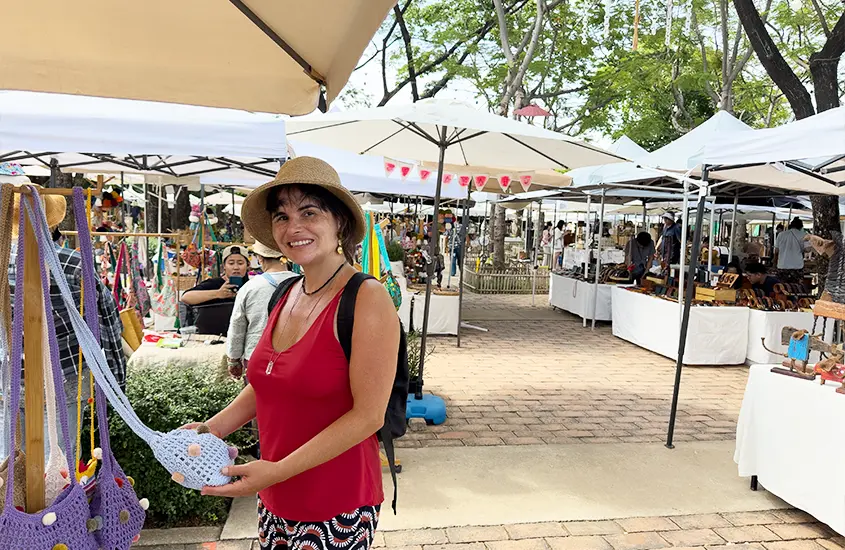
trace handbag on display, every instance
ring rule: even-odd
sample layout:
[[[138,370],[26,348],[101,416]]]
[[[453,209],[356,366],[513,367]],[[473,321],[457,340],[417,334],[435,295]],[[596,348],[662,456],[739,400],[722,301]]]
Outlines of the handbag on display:
[[[230,482],[231,478],[220,473],[223,468],[232,465],[237,453],[237,448],[231,448],[221,439],[201,428],[196,430],[176,429],[166,434],[149,429],[138,417],[108,366],[104,353],[93,333],[77,311],[60,263],[54,249],[42,246],[42,257],[50,269],[61,292],[61,296],[67,308],[68,318],[76,334],[85,360],[99,387],[114,409],[132,431],[149,445],[158,461],[167,469],[174,481],[185,487],[198,490],[205,486],[220,486]],[[34,225],[40,241],[49,243],[49,233],[42,209],[37,200],[33,208],[27,204],[27,210],[34,208],[38,222]],[[83,278],[93,269],[93,260],[83,262]],[[88,232],[82,227],[83,235]]]
[[[0,518],[0,547],[18,550],[39,550],[61,548],[77,550],[96,550],[100,548],[93,534],[88,531],[89,508],[87,496],[74,477],[70,475],[70,483],[57,497],[53,503],[37,513],[28,514],[17,509],[13,503],[16,479],[22,472],[16,472],[16,460],[8,462],[8,479],[5,485],[5,506]],[[11,448],[17,436],[21,402],[21,384],[24,310],[23,301],[25,292],[36,289],[24,289],[24,231],[26,220],[25,209],[21,207],[19,220],[18,249],[16,272],[15,302],[12,328],[10,370],[10,427],[7,448]],[[62,379],[54,322],[51,309],[49,280],[46,270],[41,271],[41,287],[46,313],[44,319],[49,333],[48,346],[55,384]],[[56,388],[59,416],[65,448],[71,448],[65,396],[63,386],[61,392]],[[30,202],[40,200],[34,190],[30,196],[21,196],[21,202],[27,206],[26,210],[31,212]],[[32,223],[38,233],[40,222],[46,227],[46,217]],[[67,471],[73,471],[73,464],[67,459]],[[55,258],[55,249],[50,251]],[[44,241],[43,234],[39,240]]]

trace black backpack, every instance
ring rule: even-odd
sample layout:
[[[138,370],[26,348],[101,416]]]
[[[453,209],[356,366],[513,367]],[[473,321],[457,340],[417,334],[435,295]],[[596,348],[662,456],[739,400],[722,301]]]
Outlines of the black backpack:
[[[396,513],[397,493],[397,481],[393,440],[405,435],[407,426],[406,409],[409,386],[409,371],[406,334],[400,320],[400,338],[395,377],[386,412],[384,424],[376,435],[383,444],[394,486],[394,493],[392,503],[394,514]],[[337,327],[339,341],[348,361],[351,357],[354,314],[358,291],[363,282],[374,277],[358,272],[351,277],[344,290],[338,308]],[[273,309],[293,285],[303,277],[299,276],[288,278],[278,284],[268,305],[268,315],[272,314]]]

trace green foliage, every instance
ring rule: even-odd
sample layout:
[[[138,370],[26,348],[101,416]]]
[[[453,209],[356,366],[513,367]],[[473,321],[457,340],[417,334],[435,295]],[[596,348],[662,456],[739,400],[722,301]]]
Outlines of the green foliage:
[[[230,379],[221,381],[213,376],[191,369],[172,369],[147,368],[129,371],[126,394],[139,417],[149,428],[165,433],[187,423],[206,420],[221,410],[235,398],[243,387],[241,383]],[[229,499],[201,496],[198,491],[188,490],[171,481],[168,472],[155,460],[152,450],[115,414],[111,412],[109,420],[112,450],[123,470],[136,481],[135,490],[140,498],[148,498],[150,502],[146,526],[160,526],[218,524],[225,520],[228,513]],[[254,441],[247,429],[242,429],[231,436],[227,441],[240,449],[248,448]],[[88,436],[84,434],[82,441],[86,441]]]
[[[409,370],[410,380],[415,380],[419,374],[419,368],[421,356],[421,336],[419,331],[416,330],[407,332],[407,347]],[[432,346],[427,351],[425,356],[427,360],[434,352],[436,347]]]
[[[386,244],[389,261],[393,262],[404,261],[404,256],[405,252],[401,245],[398,241],[392,241]]]

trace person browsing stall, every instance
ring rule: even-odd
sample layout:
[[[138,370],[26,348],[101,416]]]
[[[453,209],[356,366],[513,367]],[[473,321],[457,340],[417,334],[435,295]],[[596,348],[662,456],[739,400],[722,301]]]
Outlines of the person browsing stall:
[[[222,277],[207,279],[185,292],[182,296],[181,301],[189,305],[195,305],[217,303],[224,301],[233,301],[238,289],[247,278],[247,273],[249,266],[246,250],[242,246],[232,245],[224,249],[222,255],[223,273]]]
[[[654,244],[649,233],[642,231],[634,239],[630,239],[626,245],[625,250],[625,261],[634,281],[639,284],[647,271],[651,266],[656,253]]]
[[[257,257],[262,270],[262,275],[251,279],[238,291],[230,320],[227,338],[228,373],[235,378],[240,378],[266,326],[268,317],[267,306],[275,290],[281,282],[295,274],[287,270],[287,265],[282,263],[283,256],[280,252],[258,242],[253,247],[253,251]]]
[[[663,214],[664,228],[661,238],[660,247],[661,266],[664,270],[670,265],[679,263],[681,251],[681,225],[675,222],[674,215],[670,212]]]
[[[788,230],[782,231],[777,235],[774,250],[774,262],[778,270],[778,278],[785,282],[792,283],[801,283],[803,278],[804,258],[804,251],[809,247],[809,243],[804,240],[806,233],[803,229],[803,222],[796,216],[791,222]]]
[[[751,263],[746,265],[745,274],[746,277],[754,289],[762,289],[766,295],[771,295],[774,291],[774,286],[780,283],[780,281],[777,277],[767,274],[766,267],[759,263]]]
[[[274,307],[264,331],[248,362],[248,385],[230,405],[206,422],[212,433],[224,438],[256,417],[262,460],[224,469],[223,474],[240,478],[227,486],[203,488],[203,494],[231,497],[259,495],[259,548],[366,549],[371,545],[384,496],[377,433],[382,426],[394,380],[400,339],[400,323],[390,295],[377,280],[362,278],[353,266],[353,252],[367,232],[363,212],[332,166],[316,158],[298,157],[284,163],[274,180],[252,191],[243,204],[244,227],[260,242],[281,253],[304,269],[305,277],[293,283]],[[352,289],[358,284],[349,361],[338,339],[338,308],[341,296]]]

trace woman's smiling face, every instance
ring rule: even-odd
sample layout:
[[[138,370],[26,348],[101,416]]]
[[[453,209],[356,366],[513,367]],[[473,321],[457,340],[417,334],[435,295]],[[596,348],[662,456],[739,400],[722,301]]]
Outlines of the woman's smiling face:
[[[278,207],[272,215],[272,226],[274,239],[285,256],[298,265],[305,266],[324,259],[330,255],[337,255],[338,237],[338,223],[330,212],[322,208],[319,201],[298,189],[287,187],[278,192]]]

